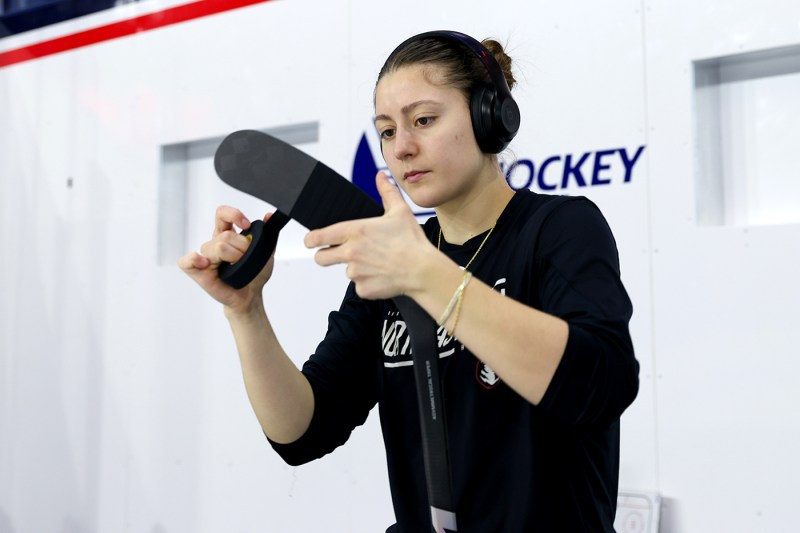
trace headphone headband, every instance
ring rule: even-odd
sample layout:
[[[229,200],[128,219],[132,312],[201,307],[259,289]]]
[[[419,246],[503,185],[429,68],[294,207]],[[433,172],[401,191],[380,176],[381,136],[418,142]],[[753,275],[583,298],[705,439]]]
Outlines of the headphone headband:
[[[413,42],[426,39],[438,39],[457,43],[471,50],[483,64],[490,76],[492,83],[503,96],[507,98],[511,98],[511,91],[500,66],[494,56],[482,43],[470,36],[460,32],[445,30],[440,30],[436,31],[430,31],[418,34],[407,39],[395,48],[389,57],[393,56],[407,45]]]

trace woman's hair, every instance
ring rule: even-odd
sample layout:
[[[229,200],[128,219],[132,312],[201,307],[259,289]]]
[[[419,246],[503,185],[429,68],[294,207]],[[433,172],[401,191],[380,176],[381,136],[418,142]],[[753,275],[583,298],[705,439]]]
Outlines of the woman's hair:
[[[376,86],[384,76],[406,66],[419,65],[439,67],[438,73],[440,76],[437,82],[461,90],[468,102],[474,87],[492,81],[486,68],[474,52],[453,41],[434,38],[425,38],[412,41],[405,46],[394,51],[387,59],[379,73]],[[495,58],[502,70],[510,90],[516,83],[511,70],[512,59],[505,52],[502,45],[498,41],[491,39],[486,39],[481,42]],[[424,73],[427,79],[428,73]]]

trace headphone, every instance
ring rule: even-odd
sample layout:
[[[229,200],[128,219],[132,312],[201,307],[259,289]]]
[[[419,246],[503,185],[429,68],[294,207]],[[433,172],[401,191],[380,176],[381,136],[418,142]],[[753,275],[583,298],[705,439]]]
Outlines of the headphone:
[[[490,51],[478,41],[463,33],[452,31],[431,31],[416,35],[406,40],[394,49],[390,57],[412,42],[425,39],[436,39],[455,43],[475,54],[485,67],[491,78],[491,82],[480,84],[472,90],[470,97],[470,111],[474,134],[479,147],[484,153],[498,153],[507,147],[518,131],[520,124],[520,113],[518,105],[513,98],[501,68]]]

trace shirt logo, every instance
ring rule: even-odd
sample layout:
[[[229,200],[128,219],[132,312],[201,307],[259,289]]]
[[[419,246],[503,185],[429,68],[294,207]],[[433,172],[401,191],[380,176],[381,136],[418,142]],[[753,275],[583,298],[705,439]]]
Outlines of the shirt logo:
[[[398,311],[391,311],[384,320],[382,330],[382,344],[385,368],[393,368],[413,366],[413,353],[410,335],[406,324]],[[454,338],[448,334],[443,326],[437,329],[438,354],[440,359],[451,356],[455,353],[455,347]]]
[[[476,378],[479,384],[488,390],[495,388],[501,381],[500,377],[487,365],[479,360],[476,365]]]

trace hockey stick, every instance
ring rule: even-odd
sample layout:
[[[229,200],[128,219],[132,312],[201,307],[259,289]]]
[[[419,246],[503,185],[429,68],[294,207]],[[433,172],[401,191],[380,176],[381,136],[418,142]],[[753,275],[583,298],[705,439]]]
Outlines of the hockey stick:
[[[243,130],[231,134],[224,139],[215,154],[215,170],[223,181],[235,188],[265,201],[278,209],[267,222],[248,231],[254,236],[246,254],[237,263],[220,265],[220,278],[238,289],[247,284],[260,272],[274,250],[278,233],[290,217],[309,229],[316,229],[342,221],[383,215],[383,208],[349,181],[325,165],[291,145],[262,132]],[[408,327],[411,338],[427,487],[433,528],[436,533],[456,532],[456,518],[451,486],[443,401],[438,366],[437,326],[433,319],[410,298],[402,296],[393,299]]]

